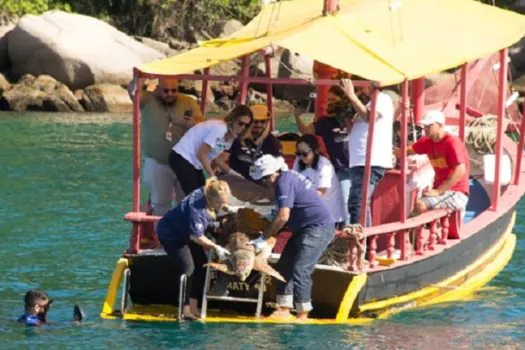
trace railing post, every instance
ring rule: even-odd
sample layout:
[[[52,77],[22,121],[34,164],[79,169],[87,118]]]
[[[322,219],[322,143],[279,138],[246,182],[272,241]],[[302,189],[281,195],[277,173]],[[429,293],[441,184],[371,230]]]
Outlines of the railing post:
[[[393,232],[391,232],[387,234],[387,258],[389,258],[389,259],[393,258],[395,251],[395,233]]]
[[[142,92],[142,80],[138,69],[134,68],[134,80],[136,83],[133,99],[133,125],[132,129],[133,137],[132,143],[133,151],[133,169],[132,173],[133,193],[133,199],[132,210],[137,213],[140,209],[140,178],[141,156],[141,146],[140,142],[141,130],[141,115],[140,104]]]
[[[370,237],[369,241],[370,243],[368,247],[368,255],[369,265],[371,268],[375,268],[377,266],[376,253],[377,246],[376,242],[377,238],[377,235],[373,235],[375,236]]]
[[[430,225],[430,233],[428,243],[428,249],[431,251],[435,250],[435,244],[437,239],[437,235],[436,228],[437,220],[433,220]]]
[[[446,217],[441,218],[441,235],[438,241],[438,244],[442,245],[446,245],[448,237],[450,224],[449,215],[445,216]]]
[[[410,106],[410,102],[408,94],[408,80],[405,79],[402,85],[402,95],[401,134],[401,157],[400,161],[401,177],[401,199],[400,222],[405,224],[407,213],[407,133],[408,115]],[[399,233],[401,236],[401,253],[400,260],[407,260],[406,248],[408,231],[404,230]]]
[[[424,95],[425,85],[425,77],[412,80],[412,94],[414,109],[414,118],[416,123],[420,121],[422,118],[424,106],[424,99],[425,93]]]
[[[416,255],[424,255],[423,248],[423,226],[419,226],[416,230]]]
[[[496,211],[498,207],[500,191],[500,168],[503,151],[502,147],[503,129],[503,122],[505,110],[505,105],[507,86],[507,74],[508,70],[507,55],[507,47],[499,51],[500,61],[498,92],[497,119],[497,135],[495,151],[495,175],[492,196],[492,210]]]

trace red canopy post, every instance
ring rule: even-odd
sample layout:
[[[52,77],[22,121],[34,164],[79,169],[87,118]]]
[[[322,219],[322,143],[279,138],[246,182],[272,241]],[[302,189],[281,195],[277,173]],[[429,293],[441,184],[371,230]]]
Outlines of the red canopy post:
[[[366,156],[364,177],[362,185],[361,212],[360,220],[360,224],[364,227],[366,226],[366,209],[368,205],[368,201],[369,185],[371,174],[371,161],[373,140],[374,132],[376,108],[377,99],[378,91],[374,86],[373,91],[368,121],[368,130],[367,143]]]
[[[208,89],[209,80],[207,79],[203,79],[202,82],[201,100],[200,103],[200,109],[203,115],[205,115],[206,110],[206,106]],[[208,77],[210,69],[209,67],[203,70],[203,78]]]
[[[410,106],[408,90],[408,80],[405,80],[402,84],[402,100],[401,129],[401,157],[400,161],[401,173],[401,198],[400,223],[406,223],[407,209],[406,211],[407,203],[407,152],[407,133],[408,115]],[[407,243],[407,230],[401,232],[402,237],[401,250],[401,260],[408,260],[406,249]]]
[[[240,83],[240,89],[238,99],[238,104],[246,104],[248,88],[248,83],[249,83],[248,79],[249,75],[249,55],[244,55],[241,60]]]
[[[465,63],[461,68],[461,75],[460,98],[460,106],[459,110],[460,114],[459,123],[459,136],[462,141],[466,140],[465,139],[465,123],[467,103],[467,81],[468,63]]]
[[[518,185],[520,181],[521,166],[523,154],[523,150],[525,141],[525,103],[522,108],[523,108],[521,115],[520,137],[518,145],[517,153],[517,157],[514,178],[514,185]]]
[[[423,117],[424,101],[425,77],[423,77],[416,79],[412,80],[412,95],[414,110],[414,118],[415,123],[419,122]]]
[[[142,80],[140,77],[140,73],[138,69],[134,68],[133,73],[136,84],[133,99],[133,123],[132,130],[133,138],[132,145],[133,149],[132,153],[133,161],[132,177],[133,187],[133,203],[132,210],[137,213],[140,209],[140,178],[141,156],[141,147],[140,143],[141,127],[141,117],[140,104],[142,92]]]
[[[498,207],[500,191],[500,172],[501,160],[503,153],[502,145],[503,131],[503,122],[505,110],[505,105],[507,86],[507,75],[508,71],[507,56],[507,48],[506,48],[499,51],[500,61],[498,90],[497,121],[497,136],[495,152],[495,175],[492,196],[492,210],[496,211]]]
[[[270,79],[266,85],[267,101],[267,108],[270,115],[270,130],[274,130],[275,126],[275,123],[273,111],[273,85]],[[265,69],[265,73],[267,78],[271,79],[271,63],[270,56],[267,54],[264,55]]]

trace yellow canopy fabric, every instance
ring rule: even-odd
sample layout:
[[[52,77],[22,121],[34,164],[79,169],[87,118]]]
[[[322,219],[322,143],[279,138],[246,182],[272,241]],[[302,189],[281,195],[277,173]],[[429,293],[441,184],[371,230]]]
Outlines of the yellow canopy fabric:
[[[525,16],[470,0],[340,0],[340,12],[333,16],[322,16],[323,0],[290,0],[265,5],[261,12],[241,30],[226,38],[216,39],[202,43],[200,47],[179,55],[147,64],[138,68],[141,72],[159,75],[174,75],[188,73],[248,54],[273,44],[299,53],[334,67],[386,85],[398,83],[406,78],[412,79],[449,69],[485,56],[512,45],[525,35]]]

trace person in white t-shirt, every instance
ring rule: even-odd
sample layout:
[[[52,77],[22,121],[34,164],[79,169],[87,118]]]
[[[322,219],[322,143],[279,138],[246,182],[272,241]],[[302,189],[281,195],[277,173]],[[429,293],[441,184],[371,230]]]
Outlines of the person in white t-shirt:
[[[351,224],[360,223],[361,209],[362,187],[364,175],[371,102],[373,87],[369,85],[355,88],[351,79],[342,79],[341,84],[356,113],[349,137],[349,160],[351,187],[348,205]],[[371,225],[370,203],[375,187],[383,176],[386,170],[392,168],[393,136],[393,122],[394,108],[392,98],[380,90],[377,95],[376,106],[374,134],[372,142],[371,171],[369,186],[367,211],[366,216],[366,227]]]
[[[191,128],[172,149],[169,158],[169,164],[176,174],[182,188],[183,192],[187,195],[196,189],[203,186],[205,182],[204,169],[210,177],[216,176],[215,172],[210,163],[215,160],[216,165],[223,171],[228,173],[232,171],[227,163],[223,161],[219,155],[223,152],[229,150],[234,140],[239,136],[247,131],[253,120],[253,114],[249,107],[245,105],[238,105],[222,120],[211,120],[200,123]]]
[[[293,169],[305,176],[315,185],[318,193],[324,201],[334,216],[336,224],[340,225],[344,223],[347,215],[342,193],[340,187],[339,182],[332,164],[327,158],[320,154],[320,146],[315,135],[307,134],[302,136],[297,142],[297,156],[293,165]]]

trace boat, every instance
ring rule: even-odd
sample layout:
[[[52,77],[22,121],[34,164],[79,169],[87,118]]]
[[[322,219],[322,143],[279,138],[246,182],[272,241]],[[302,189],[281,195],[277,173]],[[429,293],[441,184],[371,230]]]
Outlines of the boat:
[[[147,78],[177,77],[181,79],[202,81],[201,109],[205,111],[207,86],[210,81],[236,81],[239,87],[239,104],[246,101],[249,84],[258,83],[267,85],[268,107],[272,111],[272,87],[277,84],[300,85],[313,84],[317,91],[316,114],[321,114],[328,86],[339,83],[333,73],[350,73],[366,79],[355,84],[371,84],[375,87],[399,86],[401,98],[399,106],[400,146],[404,154],[407,147],[407,128],[410,123],[421,119],[425,110],[438,108],[446,112],[448,126],[465,141],[473,121],[484,118],[471,97],[473,82],[479,74],[479,67],[489,64],[497,89],[495,117],[494,144],[490,154],[479,155],[470,183],[471,196],[465,213],[435,210],[413,217],[408,216],[413,192],[409,185],[421,168],[402,155],[399,167],[388,172],[375,191],[372,203],[374,225],[364,229],[368,268],[360,273],[336,266],[317,264],[313,278],[313,311],[307,324],[363,324],[411,308],[465,298],[490,281],[511,259],[517,239],[512,232],[516,218],[516,205],[525,192],[522,164],[525,129],[525,118],[518,119],[519,140],[514,140],[505,133],[508,106],[516,101],[507,84],[508,60],[507,48],[518,41],[525,33],[525,16],[470,0],[407,0],[399,1],[377,0],[291,0],[266,3],[256,17],[243,28],[230,36],[202,42],[199,47],[176,56],[149,63],[134,69],[134,77],[140,82]],[[103,318],[150,321],[177,321],[177,304],[184,287],[184,277],[177,279],[162,249],[146,249],[155,238],[151,227],[159,219],[140,209],[140,113],[138,92],[134,101],[133,126],[133,210],[124,216],[133,226],[129,249],[120,257],[113,272],[101,313]],[[265,318],[275,296],[275,282],[266,276],[255,275],[246,282],[232,281],[228,284],[229,297],[208,300],[201,322],[292,323],[296,321]],[[322,68],[313,80],[272,78],[270,57],[280,47],[312,57]],[[459,92],[446,100],[425,104],[425,77],[438,72],[457,69]],[[237,76],[210,75],[210,66],[238,58],[243,64]],[[257,54],[265,61],[266,76],[249,76],[249,62]],[[367,153],[364,193],[370,174],[370,152]],[[372,121],[369,127],[368,152],[371,148],[374,125]],[[293,144],[283,147],[289,159],[293,153]],[[340,231],[337,239],[352,241],[352,237]],[[287,232],[278,236],[278,246],[286,242]],[[273,262],[279,257],[276,249]]]

